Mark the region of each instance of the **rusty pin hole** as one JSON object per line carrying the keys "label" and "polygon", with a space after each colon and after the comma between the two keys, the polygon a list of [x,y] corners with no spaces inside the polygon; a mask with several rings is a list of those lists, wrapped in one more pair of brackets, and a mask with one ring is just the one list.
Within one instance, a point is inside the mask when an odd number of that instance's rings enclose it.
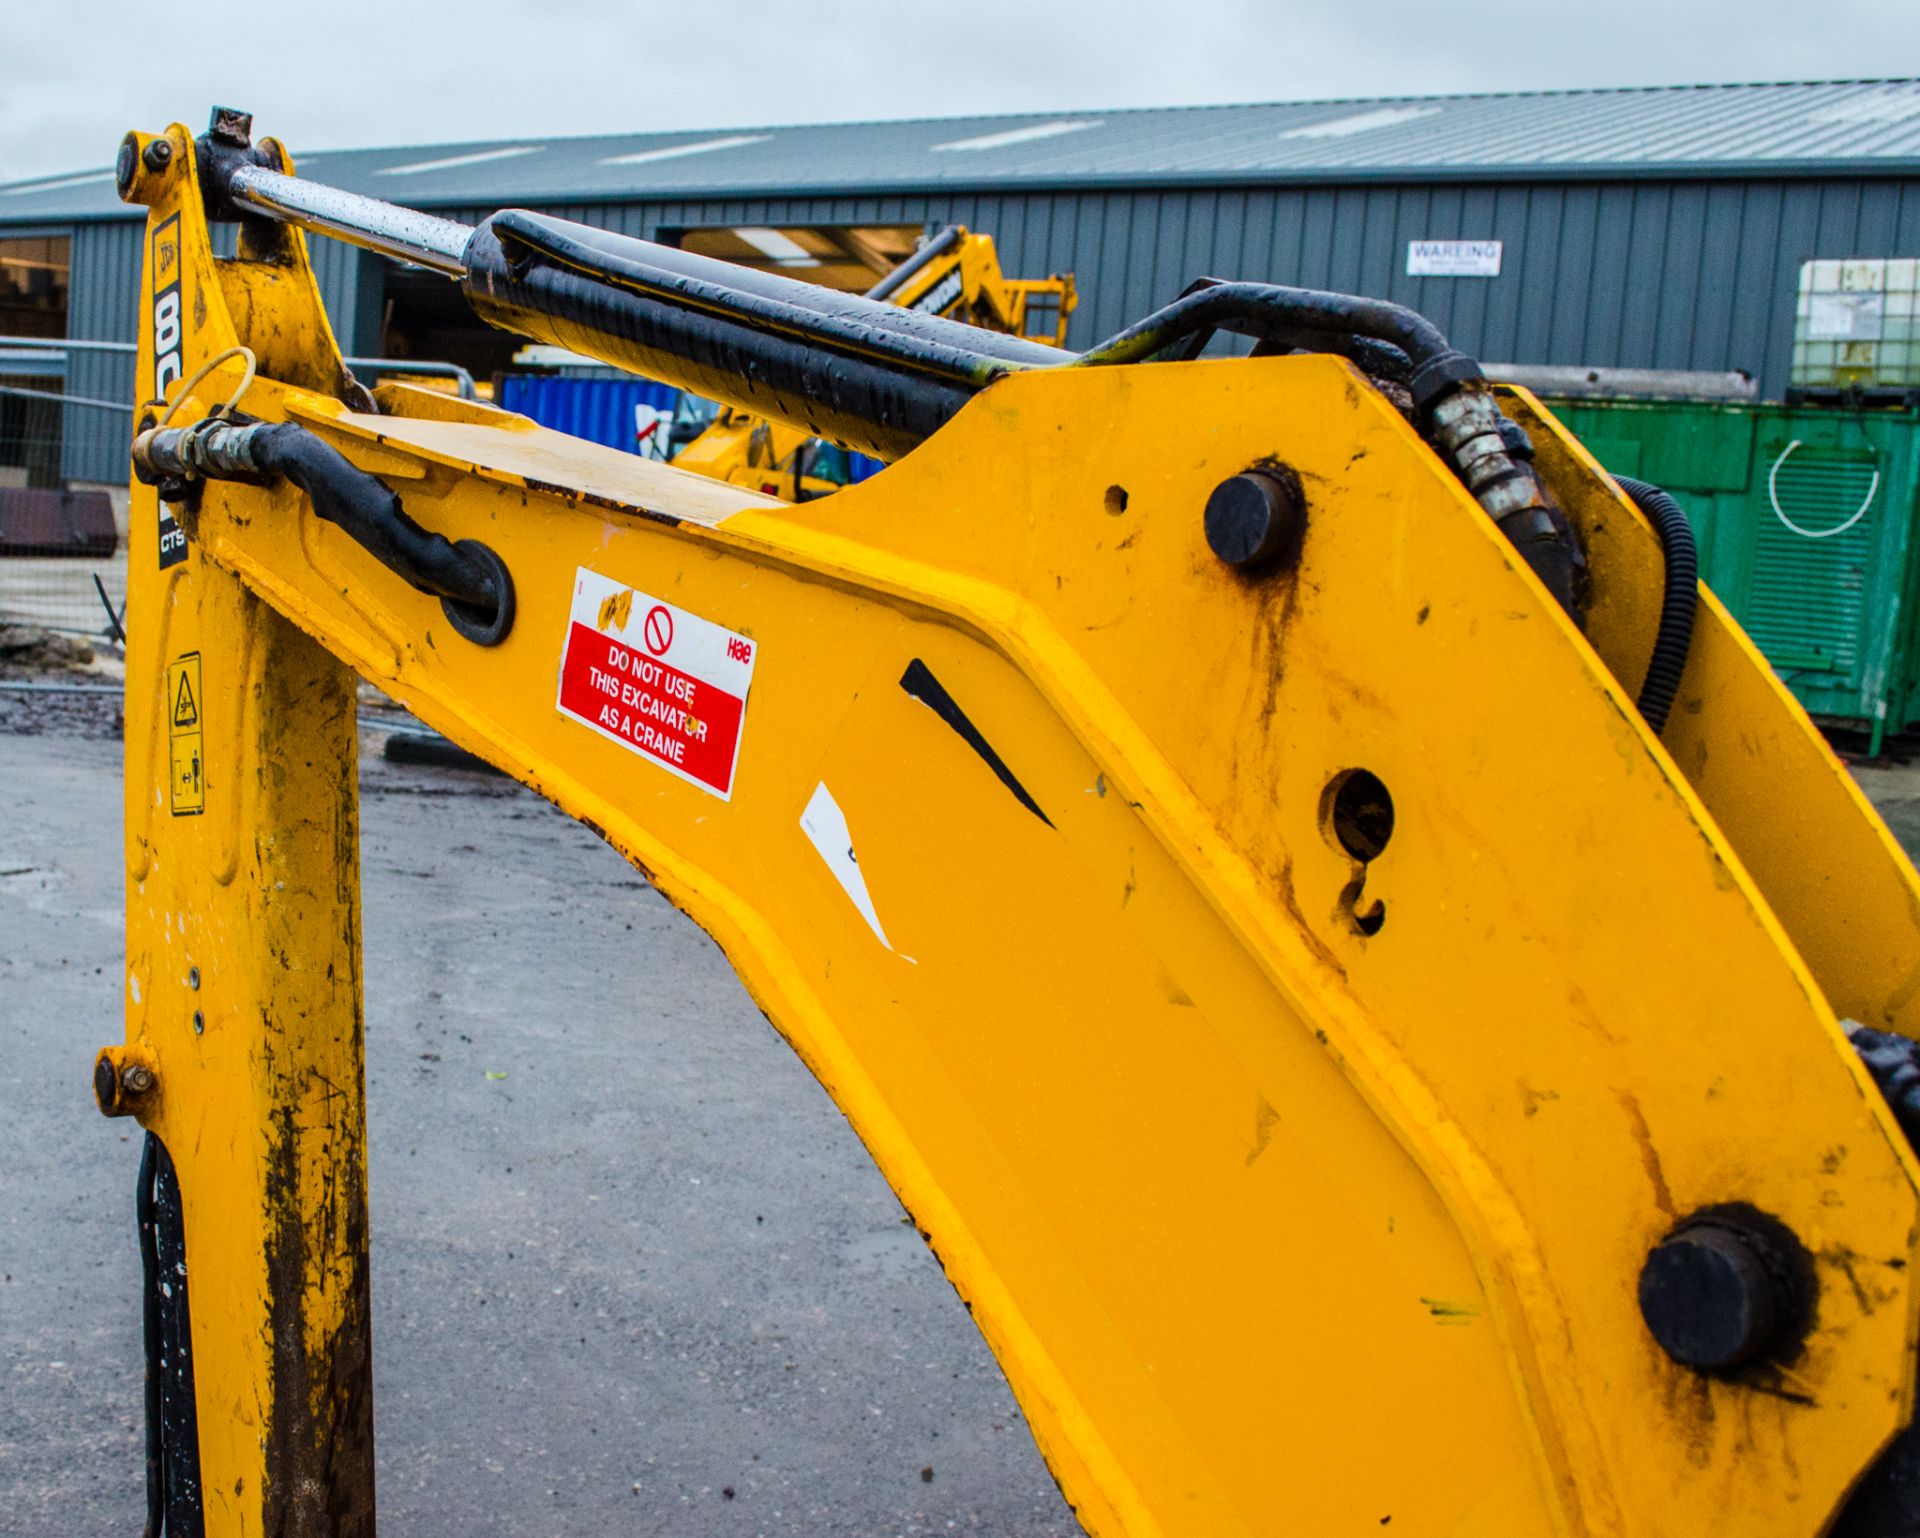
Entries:
{"label": "rusty pin hole", "polygon": [[1108,487],[1104,495],[1104,509],[1109,516],[1120,516],[1126,511],[1129,501],[1129,494],[1123,486],[1115,484]]}
{"label": "rusty pin hole", "polygon": [[1363,910],[1360,904],[1367,866],[1385,851],[1394,832],[1395,814],[1391,793],[1377,775],[1361,767],[1342,771],[1330,780],[1322,799],[1322,822],[1330,838],[1358,864],[1354,878],[1341,892],[1340,905],[1360,934],[1368,937],[1378,933],[1387,917],[1384,903],[1376,899]]}

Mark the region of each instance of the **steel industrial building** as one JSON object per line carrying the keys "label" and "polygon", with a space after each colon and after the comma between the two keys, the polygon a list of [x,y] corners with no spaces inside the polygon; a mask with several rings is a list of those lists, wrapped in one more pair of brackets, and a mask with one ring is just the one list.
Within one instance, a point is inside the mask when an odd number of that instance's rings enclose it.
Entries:
{"label": "steel industrial building", "polygon": [[[1197,275],[1264,279],[1389,297],[1423,311],[1479,356],[1520,362],[1749,371],[1771,399],[1787,386],[1799,265],[1812,258],[1920,256],[1920,80],[1886,80],[1331,101],[550,139],[306,154],[292,145],[301,171],[343,187],[472,221],[501,206],[525,206],[659,240],[696,243],[819,276],[882,266],[903,235],[954,221],[995,234],[1010,274],[1074,273],[1082,295],[1070,342],[1083,347],[1170,299]],[[0,259],[15,241],[47,239],[71,261],[63,331],[75,339],[134,337],[142,211],[118,203],[107,169],[0,186]],[[348,352],[497,358],[438,286],[441,281],[319,238],[311,243],[336,327]],[[1499,241],[1498,274],[1413,276],[1412,242]],[[132,380],[120,356],[75,355],[64,384],[74,394],[128,397]],[[74,465],[68,471],[117,478],[123,467]]]}

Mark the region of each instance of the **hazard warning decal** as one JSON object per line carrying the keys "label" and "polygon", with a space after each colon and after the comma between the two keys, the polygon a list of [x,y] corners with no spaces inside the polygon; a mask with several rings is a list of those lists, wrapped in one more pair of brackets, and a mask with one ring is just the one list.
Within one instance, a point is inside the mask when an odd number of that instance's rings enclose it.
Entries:
{"label": "hazard warning decal", "polygon": [[197,652],[185,654],[168,665],[166,696],[170,763],[169,802],[172,816],[201,815],[205,805],[203,730],[201,714],[201,658]]}
{"label": "hazard warning decal", "polygon": [[560,668],[557,709],[623,746],[725,800],[730,799],[749,690],[757,657],[757,643],[710,621],[581,567],[577,574]]}

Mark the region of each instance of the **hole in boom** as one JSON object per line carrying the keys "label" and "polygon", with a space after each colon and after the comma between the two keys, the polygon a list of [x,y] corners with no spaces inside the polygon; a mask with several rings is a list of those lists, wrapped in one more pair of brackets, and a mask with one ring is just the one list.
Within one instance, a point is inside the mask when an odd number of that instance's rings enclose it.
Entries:
{"label": "hole in boom", "polygon": [[1392,837],[1395,820],[1393,801],[1385,784],[1367,769],[1353,769],[1344,772],[1332,782],[1329,804],[1329,822],[1334,839],[1352,858],[1370,863],[1383,853]]}

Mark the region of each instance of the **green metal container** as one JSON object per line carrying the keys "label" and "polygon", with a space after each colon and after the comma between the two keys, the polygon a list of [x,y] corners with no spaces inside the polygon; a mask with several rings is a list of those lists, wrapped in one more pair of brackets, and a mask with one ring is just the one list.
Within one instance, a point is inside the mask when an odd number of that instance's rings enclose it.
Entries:
{"label": "green metal container", "polygon": [[1587,399],[1554,401],[1551,408],[1609,471],[1650,481],[1670,491],[1687,511],[1700,546],[1702,574],[1809,712],[1827,722],[1867,730],[1876,755],[1886,732],[1920,727],[1920,556],[1913,530],[1920,503],[1920,411],[1861,411],[1759,404]]}

